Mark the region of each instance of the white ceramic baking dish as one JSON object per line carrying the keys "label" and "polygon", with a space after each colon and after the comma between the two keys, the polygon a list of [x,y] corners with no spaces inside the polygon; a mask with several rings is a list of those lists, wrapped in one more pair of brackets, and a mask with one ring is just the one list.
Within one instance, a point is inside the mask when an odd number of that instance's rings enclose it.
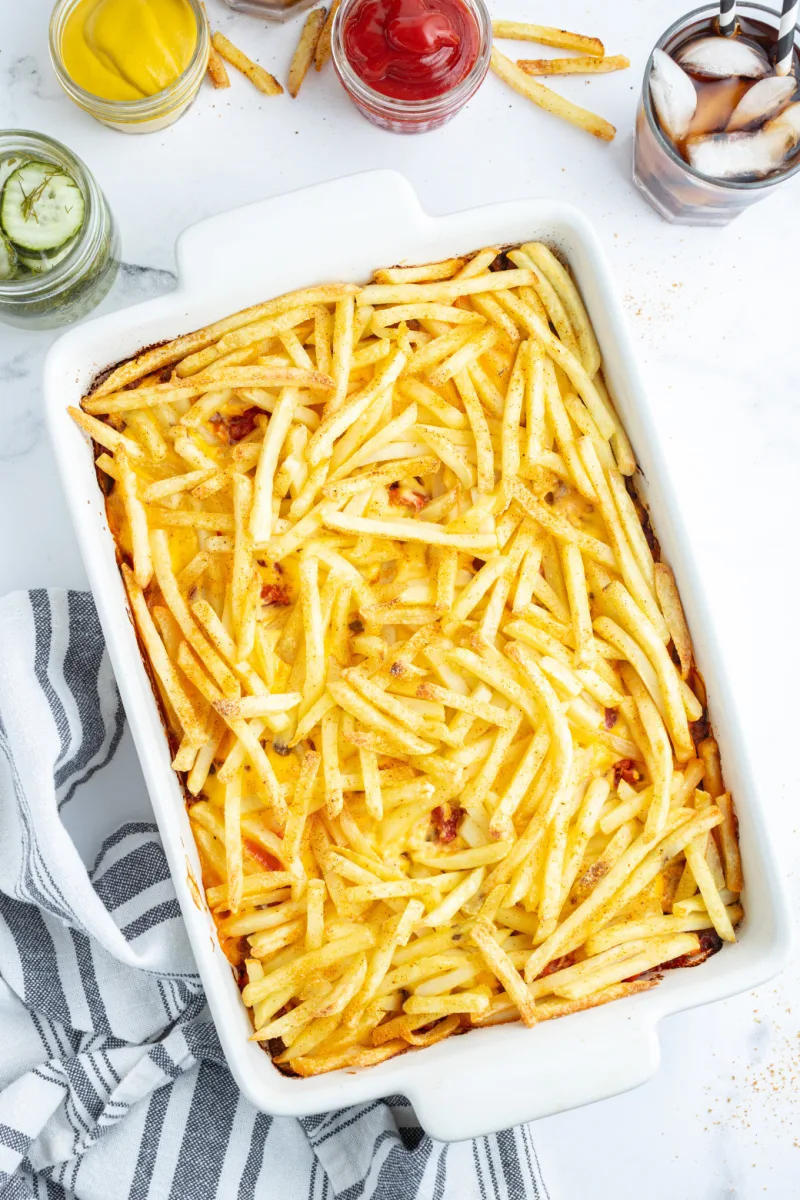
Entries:
{"label": "white ceramic baking dish", "polygon": [[[217,216],[188,229],[177,242],[179,285],[173,294],[85,323],[64,335],[53,347],[44,366],[47,419],[64,487],[199,970],[227,1061],[242,1092],[258,1107],[273,1114],[306,1115],[399,1092],[409,1097],[424,1128],[436,1138],[456,1141],[619,1093],[643,1082],[656,1071],[659,1059],[658,1024],[663,1016],[749,989],[776,974],[789,950],[788,907],[770,842],[768,800],[758,792],[724,665],[737,646],[718,647],[687,532],[681,529],[613,281],[593,230],[579,212],[556,201],[530,200],[503,203],[434,219],[423,212],[409,184],[396,173],[380,171],[328,183]],[[602,349],[607,377],[649,487],[644,492],[665,557],[675,569],[694,637],[698,662],[707,684],[714,727],[721,746],[726,779],[737,801],[746,881],[746,919],[738,941],[697,968],[669,972],[658,989],[529,1030],[519,1023],[476,1031],[366,1069],[341,1071],[306,1080],[283,1077],[260,1047],[248,1040],[251,1025],[202,898],[199,865],[180,787],[172,771],[161,720],[135,637],[87,441],[67,416],[98,370],[131,356],[143,346],[187,332],[255,302],[298,287],[334,280],[367,281],[374,266],[434,259],[488,245],[535,239],[545,239],[568,261],[583,294]]]}

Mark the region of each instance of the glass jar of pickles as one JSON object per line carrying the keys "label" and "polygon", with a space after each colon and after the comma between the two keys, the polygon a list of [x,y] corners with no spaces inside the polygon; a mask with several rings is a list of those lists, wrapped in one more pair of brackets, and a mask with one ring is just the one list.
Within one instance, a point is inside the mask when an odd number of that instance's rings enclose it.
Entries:
{"label": "glass jar of pickles", "polygon": [[0,131],[0,321],[28,328],[51,328],[81,319],[102,300],[112,285],[119,265],[118,233],[105,197],[83,162],[65,146],[51,138],[29,131]]}

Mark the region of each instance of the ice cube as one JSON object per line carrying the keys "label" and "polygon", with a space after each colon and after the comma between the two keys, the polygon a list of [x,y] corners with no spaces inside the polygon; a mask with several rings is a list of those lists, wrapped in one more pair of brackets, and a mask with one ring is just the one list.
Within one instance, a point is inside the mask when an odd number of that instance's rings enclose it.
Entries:
{"label": "ice cube", "polygon": [[789,135],[786,129],[762,130],[754,132],[721,133],[691,138],[686,145],[686,152],[690,163],[697,171],[712,178],[721,180],[734,179],[762,178],[779,169],[791,148]]}
{"label": "ice cube", "polygon": [[773,76],[762,79],[749,88],[736,107],[726,128],[730,132],[757,127],[780,111],[789,102],[797,87],[797,82],[793,75],[783,77]]}
{"label": "ice cube", "polygon": [[651,96],[659,119],[667,134],[675,141],[682,139],[688,131],[697,106],[697,92],[689,76],[670,56],[660,49],[654,49],[653,54],[653,65],[650,77]]}
{"label": "ice cube", "polygon": [[735,38],[718,36],[702,38],[683,46],[676,56],[677,62],[690,74],[702,78],[716,79],[736,76],[746,78],[760,79],[767,76],[772,68],[765,54],[755,47]]}
{"label": "ice cube", "polygon": [[772,133],[780,132],[786,137],[789,151],[793,150],[800,142],[800,101],[790,105],[778,115],[770,120],[764,127],[764,131]]}

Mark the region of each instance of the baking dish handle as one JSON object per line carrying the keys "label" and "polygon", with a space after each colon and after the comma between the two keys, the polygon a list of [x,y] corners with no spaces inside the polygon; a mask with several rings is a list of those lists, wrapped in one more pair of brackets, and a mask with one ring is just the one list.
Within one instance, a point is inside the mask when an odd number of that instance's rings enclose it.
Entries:
{"label": "baking dish handle", "polygon": [[[357,243],[363,256],[367,237],[381,238],[381,231],[394,226],[417,232],[430,224],[409,181],[395,170],[379,169],[304,188],[256,202],[205,219],[183,230],[176,243],[176,257],[181,290],[203,294],[223,280],[229,288],[231,280],[241,277],[256,283],[255,297],[263,299],[262,279],[271,279],[278,290],[317,284],[316,267],[304,280],[300,274],[295,240],[282,232],[305,227],[315,244],[333,244],[343,248]],[[332,276],[347,274],[347,252],[343,249],[344,259]],[[375,247],[376,262],[384,251]]]}
{"label": "baking dish handle", "polygon": [[[476,1137],[622,1093],[646,1082],[659,1069],[660,1047],[655,1024],[635,1015],[602,1036],[587,1037],[575,1032],[563,1046],[546,1045],[534,1037],[523,1053],[498,1052],[487,1045],[483,1064],[471,1058],[461,1066],[456,1056],[433,1076],[429,1073],[406,1091],[423,1129],[434,1139],[447,1142]],[[563,1025],[573,1025],[569,1018]]]}

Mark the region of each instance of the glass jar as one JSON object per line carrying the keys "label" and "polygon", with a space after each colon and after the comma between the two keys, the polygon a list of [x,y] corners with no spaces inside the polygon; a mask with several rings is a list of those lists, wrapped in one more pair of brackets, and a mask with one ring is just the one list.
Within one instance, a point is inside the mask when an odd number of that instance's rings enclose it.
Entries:
{"label": "glass jar", "polygon": [[491,18],[483,0],[463,0],[464,5],[472,16],[478,29],[479,45],[477,58],[467,75],[451,89],[430,99],[411,101],[386,96],[365,83],[350,65],[345,52],[344,39],[345,26],[352,9],[362,0],[341,0],[334,19],[331,36],[332,59],[341,84],[362,115],[379,127],[397,133],[420,133],[438,128],[451,119],[475,93],[487,74],[491,54],[492,36]]}
{"label": "glass jar", "polygon": [[[645,68],[642,93],[635,126],[633,178],[635,184],[655,210],[669,222],[705,226],[722,226],[729,223],[744,210],[769,194],[786,179],[800,171],[800,153],[796,152],[784,168],[762,179],[750,180],[717,180],[701,174],[687,162],[663,132],[653,107],[649,83],[653,60],[652,53]],[[667,29],[654,48],[670,53],[683,44],[694,27],[699,35],[708,34],[712,23],[719,17],[719,2],[704,5],[686,14]],[[736,7],[737,20],[741,22],[753,21],[774,29],[776,38],[780,15],[763,5],[739,1]],[[795,56],[800,52],[800,38],[795,30]]]}
{"label": "glass jar", "polygon": [[12,155],[52,163],[67,172],[81,190],[85,206],[84,221],[67,254],[48,271],[0,281],[0,321],[24,328],[52,328],[79,320],[95,307],[105,296],[113,283],[119,264],[119,244],[116,226],[104,195],[83,162],[61,143],[38,133],[20,130],[0,133],[0,158]]}
{"label": "glass jar", "polygon": [[177,121],[192,104],[207,70],[210,43],[208,25],[198,0],[187,0],[196,21],[197,39],[192,58],[184,71],[171,85],[154,95],[127,101],[110,100],[94,95],[78,85],[66,71],[61,48],[64,29],[69,16],[80,0],[57,0],[50,19],[49,36],[49,48],[52,65],[62,87],[69,97],[86,112],[107,126],[125,133],[146,133],[159,131]]}
{"label": "glass jar", "polygon": [[222,0],[230,9],[247,13],[270,20],[282,22],[287,20],[311,7],[315,0]]}

